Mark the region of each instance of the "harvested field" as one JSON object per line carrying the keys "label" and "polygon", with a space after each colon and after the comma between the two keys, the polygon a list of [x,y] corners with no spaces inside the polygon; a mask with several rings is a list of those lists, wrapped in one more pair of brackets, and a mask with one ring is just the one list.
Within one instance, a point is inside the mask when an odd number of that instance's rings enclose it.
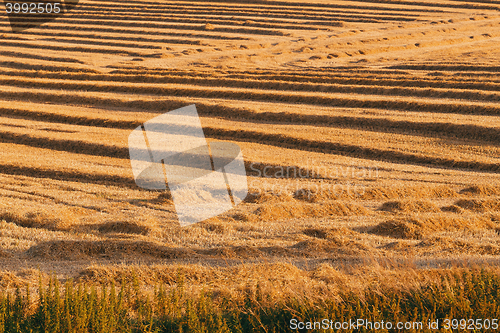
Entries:
{"label": "harvested field", "polygon": [[[217,284],[231,284],[232,275],[256,286],[260,276],[248,273],[263,263],[324,274],[324,280],[334,281],[336,276],[319,271],[327,263],[331,272],[390,262],[413,269],[498,262],[500,251],[500,5],[499,1],[332,1],[314,0],[188,1],[113,1],[83,0],[70,12],[39,27],[13,34],[6,16],[0,16],[0,232],[0,285],[19,286],[22,274],[38,269],[61,279],[81,277],[119,281],[119,276],[138,264],[148,273],[165,266],[164,280],[172,279],[177,266],[189,267],[191,277],[211,283],[205,273],[221,271]],[[223,215],[186,227],[180,227],[170,193],[140,189],[133,180],[127,139],[132,130],[160,114],[196,103],[207,140],[233,142],[240,146],[245,162],[250,193],[242,203]]]}

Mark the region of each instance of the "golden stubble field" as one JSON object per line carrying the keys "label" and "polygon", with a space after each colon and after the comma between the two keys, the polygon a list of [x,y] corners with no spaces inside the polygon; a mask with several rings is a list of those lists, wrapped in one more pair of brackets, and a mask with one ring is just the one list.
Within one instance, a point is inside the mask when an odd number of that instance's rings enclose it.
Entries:
{"label": "golden stubble field", "polygon": [[[401,272],[455,265],[498,264],[500,223],[500,3],[492,1],[210,1],[82,1],[72,12],[42,27],[12,34],[5,15],[0,20],[0,216],[0,287],[13,287],[38,278],[38,270],[62,279],[75,278],[84,281],[108,282],[136,271],[145,282],[169,281],[181,266],[193,284],[231,286],[269,280],[276,284],[334,284],[345,274],[360,277],[396,269]],[[136,127],[159,114],[196,103],[208,141],[235,141],[243,150],[251,193],[243,204],[223,215],[182,229],[178,224],[172,202],[166,193],[139,189],[133,181],[127,144],[128,135]]]}

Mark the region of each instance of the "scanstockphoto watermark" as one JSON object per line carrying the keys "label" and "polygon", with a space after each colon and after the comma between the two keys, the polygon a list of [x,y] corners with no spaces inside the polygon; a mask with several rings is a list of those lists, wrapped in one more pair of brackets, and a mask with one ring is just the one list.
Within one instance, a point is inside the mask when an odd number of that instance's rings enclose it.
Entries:
{"label": "scanstockphoto watermark", "polygon": [[[373,181],[379,177],[379,171],[378,167],[360,166],[353,165],[343,166],[339,165],[331,166],[327,166],[323,164],[316,164],[313,160],[309,160],[302,166],[285,166],[267,165],[260,163],[253,163],[249,165],[249,176],[253,176],[249,182],[249,187],[255,189],[250,193],[257,196],[262,192],[272,193],[277,195],[287,193],[293,193],[297,196],[325,195],[332,198],[339,197],[346,195],[351,197],[364,195],[366,191],[366,185],[362,181]],[[288,180],[285,184],[280,184],[271,182],[263,184],[262,179],[284,179]]]}

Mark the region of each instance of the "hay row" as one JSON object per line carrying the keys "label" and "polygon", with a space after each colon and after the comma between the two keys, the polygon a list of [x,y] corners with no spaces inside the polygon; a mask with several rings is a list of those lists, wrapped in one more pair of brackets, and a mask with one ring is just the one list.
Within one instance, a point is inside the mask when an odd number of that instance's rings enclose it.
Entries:
{"label": "hay row", "polygon": [[[342,26],[341,22],[355,22],[376,23],[386,21],[404,21],[408,22],[415,21],[416,18],[398,15],[392,15],[376,16],[364,13],[343,14],[339,13],[332,14],[326,13],[321,15],[299,14],[279,14],[266,11],[266,16],[262,17],[258,11],[248,11],[236,13],[230,12],[225,14],[239,19],[234,19],[220,18],[224,14],[217,11],[195,10],[181,10],[174,14],[168,9],[165,13],[156,9],[152,11],[145,11],[138,14],[137,11],[129,10],[111,11],[108,17],[115,19],[128,20],[133,18],[137,21],[150,21],[153,17],[155,21],[159,19],[172,22],[187,23],[206,23],[207,21],[223,25],[230,25],[239,26],[243,25],[251,27],[299,30],[308,30],[317,28],[324,29],[324,26],[334,27]],[[72,18],[78,18],[91,17],[92,19],[101,17],[103,12],[100,8],[95,10],[88,10],[84,15],[73,15]],[[204,19],[194,19],[193,16],[204,15]],[[295,24],[291,24],[291,20],[295,20]],[[278,20],[280,19],[290,19],[288,20]]]}
{"label": "hay row", "polygon": [[320,218],[332,216],[354,216],[367,215],[371,212],[364,207],[354,203],[344,202],[324,202],[320,204],[302,204],[298,205],[293,202],[286,202],[282,203],[270,203],[261,205],[254,213],[255,215],[248,218],[249,221],[262,220],[262,221],[283,220],[298,218]]}
{"label": "hay row", "polygon": [[424,212],[429,213],[436,213],[441,212],[438,206],[431,202],[427,200],[398,200],[386,202],[381,206],[380,210],[387,211],[395,213],[420,213]]}
{"label": "hay row", "polygon": [[[123,20],[119,21],[107,21],[108,16],[103,16],[102,19],[91,18],[82,14],[82,19],[72,19],[65,16],[58,18],[57,22],[63,24],[70,26],[77,25],[101,25],[105,27],[125,27],[144,28],[165,29],[182,30],[205,31],[205,24],[175,24],[148,22],[150,23],[143,22],[127,21]],[[259,28],[225,27],[215,27],[212,31],[238,34],[265,35],[283,36],[284,32],[278,30]]]}
{"label": "hay row", "polygon": [[349,98],[341,97],[330,97],[321,93],[316,94],[312,93],[305,95],[293,93],[257,91],[252,89],[235,89],[231,88],[219,89],[203,89],[203,87],[173,87],[106,83],[98,82],[66,82],[44,81],[36,79],[4,79],[0,80],[1,84],[25,88],[78,90],[88,91],[121,93],[169,96],[187,96],[201,98],[259,101],[268,102],[278,102],[296,104],[302,104],[337,107],[400,110],[420,112],[449,113],[484,115],[500,115],[500,108],[492,105],[475,104],[471,102],[449,103],[435,102],[431,100],[422,101],[406,100],[402,98],[395,100],[368,99],[366,95],[354,95]]}
{"label": "hay row", "polygon": [[458,160],[420,155],[396,151],[386,150],[332,142],[323,142],[286,136],[281,134],[274,134],[262,133],[251,131],[236,131],[225,129],[205,127],[204,130],[206,136],[220,139],[235,140],[242,140],[248,142],[252,142],[285,148],[289,148],[308,151],[313,151],[374,160],[383,161],[400,164],[412,164],[445,168],[496,172],[500,171],[500,164]]}
{"label": "hay row", "polygon": [[87,184],[89,183],[106,185],[129,188],[136,190],[140,190],[135,183],[132,176],[128,177],[123,177],[116,175],[91,173],[75,172],[64,170],[58,170],[24,166],[18,165],[14,165],[2,163],[0,166],[0,174],[7,175],[26,176],[36,178],[48,179],[81,183]]}
{"label": "hay row", "polygon": [[49,149],[96,156],[109,157],[128,159],[129,155],[128,147],[120,147],[109,145],[78,141],[76,140],[54,139],[42,137],[36,137],[25,134],[21,134],[10,132],[0,131],[0,138],[3,143],[11,143],[25,145],[38,148]]}
{"label": "hay row", "polygon": [[65,113],[57,113],[28,110],[24,108],[0,108],[0,113],[4,116],[11,116],[27,118],[31,120],[67,124],[97,127],[121,129],[133,129],[143,124],[139,121],[128,121],[122,120],[118,121],[105,118],[101,118],[80,116],[76,116]]}
{"label": "hay row", "polygon": [[[58,37],[70,37],[74,43],[78,43],[83,42],[80,44],[90,43],[93,45],[98,45],[121,46],[126,45],[125,48],[162,49],[158,44],[164,45],[167,44],[190,45],[198,45],[200,42],[199,37],[192,37],[192,39],[186,38],[186,36],[182,36],[178,39],[160,37],[156,39],[140,36],[142,37],[131,37],[121,34],[114,36],[110,36],[96,33],[93,29],[89,29],[94,33],[90,34],[68,32],[64,29],[47,33],[44,25],[43,31],[30,31],[30,35],[34,35],[44,37],[52,37],[54,33],[58,35]],[[142,43],[140,44],[110,43],[104,44],[99,40],[125,41],[136,42]],[[68,40],[62,38],[57,40],[60,42],[68,42]],[[236,40],[247,40],[242,38]]]}
{"label": "hay row", "polygon": [[456,202],[455,205],[462,208],[475,212],[482,212],[480,213],[489,212],[496,212],[500,211],[500,199],[463,199]]}
{"label": "hay row", "polygon": [[[441,158],[422,155],[417,155],[408,153],[340,143],[320,141],[294,137],[283,134],[271,134],[263,132],[249,131],[238,131],[219,128],[205,127],[204,132],[207,137],[212,138],[254,142],[273,146],[310,151],[317,151],[332,154],[338,154],[346,156],[392,162],[392,163],[415,164],[450,168],[489,171],[500,171],[500,164],[489,163]],[[94,155],[122,158],[127,158],[128,152],[126,148],[80,142],[68,140],[57,140],[42,138],[37,138],[26,135],[2,132],[0,136],[5,142],[20,143],[37,147],[50,147],[64,151],[70,151],[74,152],[81,151]],[[130,122],[126,122],[127,126],[132,125]],[[169,108],[174,110],[176,107]]]}
{"label": "hay row", "polygon": [[[127,49],[143,49],[149,50],[151,49],[156,50],[160,50],[163,48],[157,44],[159,43],[126,43],[120,42],[102,41],[101,38],[94,38],[96,39],[88,38],[83,39],[79,38],[64,38],[61,34],[58,38],[57,42],[63,44],[70,44],[85,45],[100,46],[113,47],[120,48],[120,50]],[[39,48],[46,48],[47,45],[39,45]],[[189,43],[178,41],[179,44],[189,44]],[[121,53],[119,50],[117,53]],[[130,54],[133,55],[133,52]]]}
{"label": "hay row", "polygon": [[21,70],[38,71],[61,72],[70,73],[68,72],[85,73],[98,73],[98,71],[90,69],[78,67],[72,67],[67,65],[63,66],[57,66],[46,64],[41,65],[35,64],[29,64],[25,62],[19,61],[0,61],[0,67],[4,68],[8,68]]}
{"label": "hay row", "polygon": [[[77,140],[56,139],[39,136],[35,137],[30,135],[3,131],[0,131],[0,138],[3,143],[9,143],[18,144],[43,149],[50,149],[56,151],[62,151],[77,154],[89,155],[104,158],[108,157],[125,160],[130,160],[129,151],[128,147],[121,147],[91,142],[85,142]],[[304,177],[314,179],[321,179],[325,180],[330,179],[325,175],[319,174],[310,169],[293,165],[279,165],[267,163],[258,163],[248,158],[244,161],[248,176],[269,178],[268,175],[275,175],[276,172],[282,172],[283,169],[288,170],[295,170],[289,174],[277,178],[282,178],[293,179],[298,178],[303,179]]]}
{"label": "hay row", "polygon": [[500,195],[500,186],[486,185],[475,185],[464,189],[460,192],[461,194],[472,195],[491,196]]}
{"label": "hay row", "polygon": [[411,239],[421,239],[430,235],[435,232],[452,231],[472,230],[494,229],[498,225],[486,217],[479,217],[475,216],[469,217],[452,217],[444,215],[433,215],[435,216],[424,218],[410,218],[406,217],[382,222],[371,229],[370,233],[394,238]]}
{"label": "hay row", "polygon": [[481,243],[459,240],[450,237],[434,236],[423,240],[414,247],[414,249],[428,256],[443,255],[447,257],[451,255],[463,254],[474,255],[499,256],[500,252],[500,247],[498,244],[489,242]]}
{"label": "hay row", "polygon": [[[321,72],[311,68],[308,73],[285,70],[271,72],[264,70],[247,70],[244,74],[228,70],[216,73],[218,78],[225,79],[256,80],[290,82],[333,84],[375,86],[394,86],[424,88],[443,88],[473,90],[487,90],[498,91],[498,86],[500,82],[494,74],[477,72],[471,73],[463,73],[457,72],[452,76],[429,76],[425,77],[415,76],[404,71],[387,69],[381,70],[374,70],[366,69],[360,70],[356,67],[324,67]],[[154,68],[145,68],[124,65],[109,73],[113,74],[136,75],[166,77],[184,75],[188,78],[213,78],[214,74],[202,70],[192,71],[187,70]],[[478,82],[477,75],[487,75],[482,82]],[[462,74],[467,76],[457,77]]]}
{"label": "hay row", "polygon": [[[404,198],[422,201],[421,199],[438,198],[454,198],[460,195],[451,187],[444,185],[436,186],[414,185],[416,186],[396,187],[385,186],[383,187],[371,187],[365,188],[362,192],[354,194],[344,191],[340,192],[326,191],[319,191],[313,187],[306,187],[299,189],[292,196],[297,200],[308,202],[322,202],[332,200],[347,200],[351,199],[372,201],[373,200],[391,200]],[[268,195],[262,195],[259,197],[261,201],[276,201],[276,198]]]}
{"label": "hay row", "polygon": [[19,58],[31,59],[42,60],[53,62],[58,62],[73,63],[84,64],[84,62],[80,60],[72,58],[66,57],[57,57],[45,56],[38,54],[33,54],[21,52],[11,51],[7,51],[3,50],[1,51],[0,52],[0,56]]}
{"label": "hay row", "polygon": [[[487,10],[499,10],[500,8],[499,6],[492,6],[490,1],[482,1],[480,6],[476,4],[458,3],[460,4],[447,2],[445,3],[441,3],[412,1],[392,0],[383,0],[379,1],[371,0],[359,0],[359,2],[370,3],[385,3],[393,5],[406,5],[411,6],[434,7],[450,8],[465,9],[469,9],[480,10],[478,9]],[[484,5],[484,3],[488,4],[490,5]]]}
{"label": "hay row", "polygon": [[[496,171],[500,169],[500,165],[480,162],[440,158],[379,149],[331,142],[327,142],[297,138],[282,134],[271,134],[253,131],[237,131],[219,128],[205,127],[204,132],[207,137],[220,139],[249,141],[281,147],[285,147],[310,151],[318,151],[327,153],[399,163],[421,164],[452,168],[458,168],[488,171]],[[26,144],[32,144],[38,147],[43,147],[50,143],[42,139],[37,139],[29,137],[18,137],[14,135],[3,133],[4,140],[9,140],[14,143],[20,140]],[[126,156],[125,152],[118,152],[119,148],[107,147],[97,147],[91,146],[88,151],[96,151],[100,154],[110,154],[110,156]],[[161,109],[175,109],[186,104],[179,101],[164,101]],[[81,102],[83,97],[74,95],[72,99],[65,103],[86,104]],[[58,142],[54,143],[64,149],[69,149],[73,147],[67,142]],[[217,106],[200,106],[200,113],[208,112]],[[132,122],[125,122],[119,126],[132,128],[138,123]],[[130,101],[125,103],[129,106],[146,103],[142,101]],[[48,115],[58,120],[73,121],[67,117]],[[73,119],[80,123],[84,122],[83,118]],[[100,122],[90,118],[89,124]],[[109,124],[101,121],[102,125],[109,126]],[[35,95],[29,94],[32,100]],[[95,99],[89,99],[95,103]],[[101,101],[108,101],[107,98]],[[51,101],[50,97],[47,101]],[[111,124],[116,125],[116,122]]]}
{"label": "hay row", "polygon": [[[286,7],[297,8],[310,10],[316,8],[334,10],[338,8],[349,8],[364,11],[387,11],[420,12],[441,13],[445,11],[435,10],[437,9],[415,8],[411,7],[432,7],[453,8],[476,9],[488,9],[495,10],[499,8],[495,6],[477,6],[465,4],[433,3],[429,2],[397,1],[393,0],[375,1],[368,0],[356,1],[354,3],[350,0],[348,5],[344,3],[338,4],[332,4],[316,2],[312,3],[305,2],[295,3],[280,1],[274,1],[271,3],[265,0],[252,0],[250,1],[245,1],[244,4],[259,5],[264,10],[271,6],[281,8]],[[407,6],[402,8],[395,8],[380,6],[376,6],[380,3],[386,3]],[[218,0],[218,3],[228,3],[232,6],[244,9],[244,6],[239,6],[230,0]],[[206,6],[207,2],[203,2],[201,3],[195,3],[199,6]],[[189,1],[182,1],[182,2],[193,6],[193,2]],[[360,5],[359,2],[367,3],[364,5]],[[156,2],[152,2],[152,4],[157,4]],[[489,4],[491,2],[485,2]]]}
{"label": "hay row", "polygon": [[500,66],[492,66],[470,65],[443,65],[399,65],[387,67],[390,69],[401,69],[431,71],[455,71],[468,72],[472,71],[491,72],[495,73],[500,71]]}
{"label": "hay row", "polygon": [[[497,92],[500,88],[500,80],[496,81],[489,78],[486,82],[477,82],[477,80],[458,79],[454,80],[450,78],[443,80],[423,79],[410,76],[406,79],[400,79],[406,75],[398,74],[399,79],[369,78],[369,75],[358,77],[352,74],[333,74],[329,76],[318,75],[306,76],[279,74],[269,75],[254,73],[238,74],[215,77],[198,72],[192,72],[169,70],[149,70],[135,69],[128,70],[121,69],[113,71],[110,75],[91,76],[79,78],[78,74],[52,73],[48,72],[36,74],[42,77],[53,75],[62,75],[59,77],[53,76],[53,78],[84,80],[98,80],[109,81],[116,80],[132,82],[155,83],[176,83],[182,77],[186,83],[213,85],[213,81],[219,82],[219,86],[247,87],[251,84],[262,89],[293,90],[305,90],[315,91],[323,89],[327,89],[331,86],[350,87],[363,86],[363,89],[382,89],[382,87],[393,87],[410,88],[402,91],[418,88],[427,88],[461,90],[471,91],[478,90],[492,91]],[[429,91],[443,92],[439,90],[429,89]],[[453,95],[443,96],[453,98]],[[386,90],[381,90],[384,95]]]}
{"label": "hay row", "polygon": [[[235,18],[228,19],[228,18],[221,16],[225,14],[212,15],[215,13],[205,13],[203,18],[193,18],[203,14],[195,11],[191,13],[173,14],[166,12],[157,12],[147,13],[147,11],[138,13],[137,11],[131,13],[113,12],[109,12],[106,14],[102,10],[98,9],[93,11],[89,11],[84,14],[78,15],[72,15],[72,19],[81,19],[86,18],[99,19],[105,18],[123,21],[133,20],[135,22],[174,22],[184,24],[206,24],[207,22],[227,26],[241,26],[272,29],[307,30],[316,29],[325,30],[325,26],[341,26],[338,20],[358,22],[362,20],[363,22],[367,21],[374,22],[374,20],[360,19],[354,16],[337,14],[327,21],[322,20],[315,17],[309,18],[305,15],[284,15],[281,17],[278,15],[273,15],[256,18],[249,15],[247,20]],[[277,18],[286,18],[294,20],[296,22],[278,19]],[[401,18],[404,21],[411,21],[415,19]],[[398,20],[398,17],[393,17],[392,20]]]}
{"label": "hay row", "polygon": [[34,78],[46,78],[66,80],[97,81],[109,82],[166,83],[191,84],[197,86],[220,87],[247,88],[289,91],[333,92],[384,95],[430,97],[441,98],[475,99],[489,101],[498,99],[498,95],[484,92],[478,92],[474,90],[480,90],[499,92],[500,84],[491,82],[477,83],[471,83],[466,80],[460,81],[442,81],[382,80],[360,79],[333,76],[326,79],[307,77],[300,78],[283,75],[270,77],[254,75],[241,75],[235,78],[225,76],[215,77],[197,72],[193,72],[169,70],[168,72],[152,70],[145,71],[139,70],[115,70],[110,74],[94,73],[84,73],[43,70],[29,72],[25,71],[7,71],[0,71],[4,75]]}

